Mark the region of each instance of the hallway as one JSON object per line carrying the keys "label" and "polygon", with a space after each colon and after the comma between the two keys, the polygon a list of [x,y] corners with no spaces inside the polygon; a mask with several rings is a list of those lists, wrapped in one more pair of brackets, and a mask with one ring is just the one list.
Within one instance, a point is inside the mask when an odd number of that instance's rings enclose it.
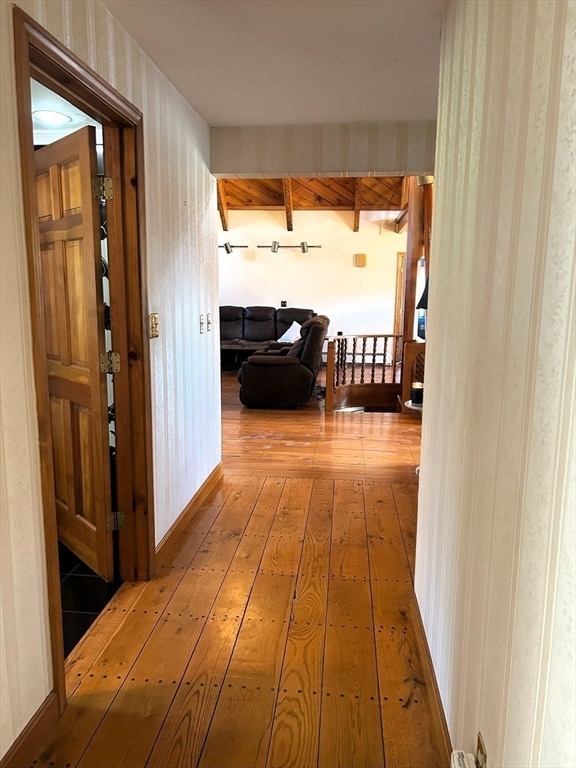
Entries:
{"label": "hallway", "polygon": [[68,707],[57,729],[32,765],[85,768],[195,766],[238,768],[249,766],[404,768],[444,766],[449,763],[428,666],[418,644],[419,628],[412,590],[415,538],[420,422],[413,417],[382,413],[343,412],[325,415],[322,401],[312,401],[297,411],[248,411],[239,406],[234,373],[224,373],[222,399],[224,480],[157,564],[157,575],[150,583],[125,584],[67,660]]}

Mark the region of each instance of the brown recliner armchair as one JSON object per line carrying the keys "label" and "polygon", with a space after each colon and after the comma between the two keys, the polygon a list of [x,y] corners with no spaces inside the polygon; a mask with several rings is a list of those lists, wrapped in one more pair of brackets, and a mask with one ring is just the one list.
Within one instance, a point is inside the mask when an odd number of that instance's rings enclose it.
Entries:
{"label": "brown recliner armchair", "polygon": [[301,337],[290,346],[272,345],[249,357],[243,364],[238,373],[238,379],[241,385],[239,395],[244,406],[251,408],[296,408],[310,399],[314,391],[317,376],[322,364],[322,351],[328,328],[329,320],[326,316],[318,315],[304,322],[301,328]]}

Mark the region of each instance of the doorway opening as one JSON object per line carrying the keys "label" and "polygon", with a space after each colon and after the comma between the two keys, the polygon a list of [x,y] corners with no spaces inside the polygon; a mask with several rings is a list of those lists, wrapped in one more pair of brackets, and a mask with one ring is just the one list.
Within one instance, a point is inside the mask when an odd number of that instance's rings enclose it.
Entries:
{"label": "doorway opening", "polygon": [[[58,339],[58,344],[51,343],[49,323],[46,341],[52,364],[68,352],[78,362],[81,357],[82,335],[81,310],[74,313],[74,302],[82,270],[78,268],[74,243],[81,249],[85,261],[93,250],[97,262],[100,256],[101,274],[96,276],[96,293],[103,306],[103,348],[106,353],[113,351],[107,210],[105,195],[91,195],[98,198],[93,206],[97,209],[96,233],[90,248],[83,247],[73,229],[81,208],[80,178],[72,178],[75,160],[69,159],[70,166],[64,171],[54,165],[55,154],[62,141],[92,125],[98,178],[104,177],[105,163],[102,124],[33,78],[30,83],[33,136],[40,219],[42,261],[45,283],[52,286],[54,300],[46,299],[51,314],[55,315],[60,337],[70,323],[61,305],[69,307],[77,324],[69,340]],[[110,533],[111,556],[109,563],[99,563],[97,554],[87,556],[84,531],[77,531],[75,521],[69,522],[69,515],[85,514],[86,500],[71,499],[57,489],[57,516],[58,548],[64,651],[65,658],[79,641],[120,586],[117,532]],[[104,459],[109,458],[108,467],[104,468],[110,495],[105,504],[106,509],[118,509],[116,489],[116,440],[114,374],[108,373],[106,377],[105,417],[108,427],[103,439]],[[77,456],[61,458],[55,450],[54,462],[56,475],[64,462],[67,474],[77,468],[83,473],[90,469]],[[47,223],[54,216],[58,217],[59,234],[50,237]],[[50,204],[44,198],[46,175],[40,169],[50,168]],[[60,391],[57,398],[52,398],[53,408],[60,410]],[[81,301],[85,303],[88,286],[83,286]],[[71,449],[76,452],[79,448],[71,435]],[[73,483],[79,489],[85,480],[76,478]],[[62,230],[67,230],[66,245],[62,245]],[[52,426],[53,437],[66,437],[57,433],[57,427]]]}
{"label": "doorway opening", "polygon": [[[61,711],[66,700],[59,544],[62,527],[80,526],[74,535],[76,553],[109,583],[117,579],[134,581],[147,579],[153,574],[154,540],[151,435],[151,404],[148,346],[143,319],[146,305],[143,211],[143,176],[138,172],[143,152],[140,112],[19,8],[14,7],[14,22],[17,90],[36,396],[37,401],[50,632],[55,691]],[[95,125],[88,125],[41,150],[34,151],[31,86],[32,80],[52,91],[101,126],[105,188],[109,182],[114,194],[106,200],[106,216],[101,218],[100,193],[93,197],[94,181],[100,190]],[[106,229],[110,295],[109,310],[105,309],[100,243],[101,225]],[[114,368],[105,338],[105,314],[109,314],[114,350],[121,369]],[[109,370],[115,370],[113,403],[109,402],[108,388]],[[124,530],[112,532],[116,519],[125,518]],[[110,426],[114,424],[115,444],[110,446]]]}

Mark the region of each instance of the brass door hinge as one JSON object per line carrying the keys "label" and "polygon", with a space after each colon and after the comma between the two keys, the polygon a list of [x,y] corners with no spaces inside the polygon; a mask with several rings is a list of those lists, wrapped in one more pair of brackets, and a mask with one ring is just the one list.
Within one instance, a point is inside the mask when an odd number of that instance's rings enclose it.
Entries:
{"label": "brass door hinge", "polygon": [[106,530],[109,531],[124,530],[126,523],[126,517],[124,511],[111,511],[106,514]]}
{"label": "brass door hinge", "polygon": [[92,179],[92,193],[93,197],[100,200],[103,199],[108,200],[113,198],[113,182],[112,178],[103,176],[94,176]]}
{"label": "brass door hinge", "polygon": [[118,352],[109,351],[101,354],[99,359],[100,371],[101,373],[110,374],[116,373],[120,371],[120,356]]}

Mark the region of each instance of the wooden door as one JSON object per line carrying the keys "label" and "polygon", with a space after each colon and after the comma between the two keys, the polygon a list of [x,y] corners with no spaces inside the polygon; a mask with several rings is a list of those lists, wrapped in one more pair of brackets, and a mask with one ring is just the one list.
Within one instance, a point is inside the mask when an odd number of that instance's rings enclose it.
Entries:
{"label": "wooden door", "polygon": [[106,530],[106,517],[111,508],[110,465],[106,374],[99,373],[99,356],[104,350],[104,320],[99,229],[99,200],[92,197],[92,178],[97,175],[95,129],[89,126],[35,152],[35,165],[40,237],[40,261],[37,267],[43,294],[44,326],[49,398],[58,538],[91,568],[109,582],[113,577],[112,534]]}

